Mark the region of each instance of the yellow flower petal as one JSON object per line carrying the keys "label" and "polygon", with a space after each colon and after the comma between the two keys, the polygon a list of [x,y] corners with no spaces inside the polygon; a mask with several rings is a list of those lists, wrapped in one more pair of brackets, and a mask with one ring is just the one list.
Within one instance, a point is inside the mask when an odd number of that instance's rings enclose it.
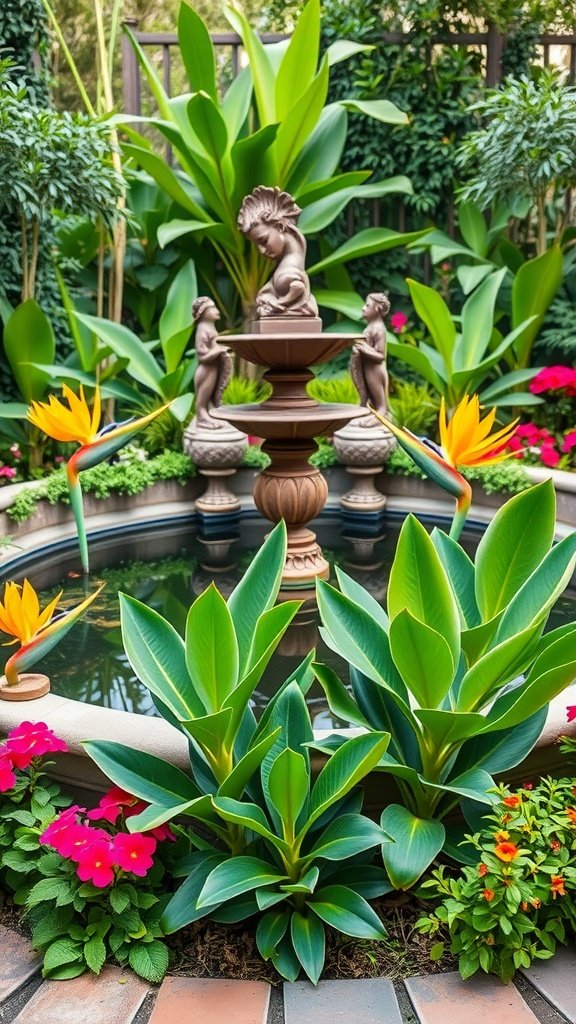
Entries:
{"label": "yellow flower petal", "polygon": [[0,603],[0,631],[13,637],[23,645],[29,643],[43,629],[49,625],[61,596],[61,591],[44,609],[40,610],[38,595],[26,578],[22,586],[10,581],[5,584],[3,603]]}
{"label": "yellow flower petal", "polygon": [[491,409],[482,420],[480,416],[480,405],[478,397],[466,395],[456,408],[449,422],[446,421],[446,410],[444,400],[442,400],[439,418],[439,430],[443,455],[447,463],[453,467],[486,465],[501,461],[509,457],[511,453],[494,452],[497,449],[502,448],[513,434],[518,420],[490,434],[496,415],[496,408]]}
{"label": "yellow flower petal", "polygon": [[49,396],[49,403],[33,402],[27,414],[29,420],[43,432],[56,440],[67,442],[75,441],[82,445],[91,443],[97,435],[101,411],[101,402],[98,388],[95,392],[93,409],[91,413],[81,385],[77,396],[67,385],[63,383],[63,395],[68,404],[67,406],[53,395]]}

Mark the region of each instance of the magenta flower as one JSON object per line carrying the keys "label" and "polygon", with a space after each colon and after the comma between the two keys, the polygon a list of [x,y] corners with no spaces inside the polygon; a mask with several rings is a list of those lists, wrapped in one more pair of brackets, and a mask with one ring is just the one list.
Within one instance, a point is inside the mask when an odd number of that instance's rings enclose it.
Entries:
{"label": "magenta flower", "polygon": [[564,435],[564,439],[562,445],[562,451],[565,453],[569,453],[572,449],[576,447],[576,429],[572,429],[574,430],[569,431]]}
{"label": "magenta flower", "polygon": [[550,367],[545,367],[534,377],[530,383],[530,391],[535,394],[548,391],[559,390],[566,390],[567,395],[572,396],[576,395],[576,369],[567,366],[559,365],[555,365]]}
{"label": "magenta flower", "polygon": [[15,468],[4,465],[0,466],[0,478],[13,479],[17,475],[17,471]]}
{"label": "magenta flower", "polygon": [[114,882],[115,876],[114,868],[116,863],[113,846],[108,837],[88,845],[79,852],[77,859],[78,863],[77,872],[79,878],[85,882],[91,881],[96,888],[105,888]]}
{"label": "magenta flower", "polygon": [[73,805],[60,813],[46,828],[38,840],[41,844],[53,846],[60,853],[59,847],[61,843],[66,841],[66,837],[71,827],[75,827],[78,825],[77,816],[82,813],[85,809],[77,805]]}
{"label": "magenta flower", "polygon": [[56,752],[63,752],[67,750],[66,742],[55,736],[53,731],[44,722],[34,723],[25,721],[13,729],[8,735],[6,747],[15,766],[21,769],[28,768],[33,758]]}
{"label": "magenta flower", "polygon": [[[89,820],[104,820],[114,825],[120,815],[123,811],[126,817],[139,812],[147,807],[134,796],[128,793],[119,787],[112,787],[101,799],[97,807],[88,811],[87,816]],[[130,813],[126,810],[130,808]]]}
{"label": "magenta flower", "polygon": [[176,842],[177,837],[168,824],[162,824],[150,830],[149,834],[155,838],[159,842],[165,841]]}
{"label": "magenta flower", "polygon": [[572,722],[572,721],[576,720],[576,705],[574,706],[568,706],[566,710],[567,710],[567,718],[568,722]]}
{"label": "magenta flower", "polygon": [[4,749],[0,751],[0,792],[6,792],[12,789],[16,782],[16,777],[12,760],[8,752]]}
{"label": "magenta flower", "polygon": [[143,878],[154,864],[152,854],[156,851],[156,839],[139,833],[128,834],[120,833],[114,839],[113,845],[117,863],[124,870]]}
{"label": "magenta flower", "polygon": [[389,318],[389,323],[394,333],[399,334],[403,332],[408,322],[408,316],[404,313],[399,311],[392,314]]}

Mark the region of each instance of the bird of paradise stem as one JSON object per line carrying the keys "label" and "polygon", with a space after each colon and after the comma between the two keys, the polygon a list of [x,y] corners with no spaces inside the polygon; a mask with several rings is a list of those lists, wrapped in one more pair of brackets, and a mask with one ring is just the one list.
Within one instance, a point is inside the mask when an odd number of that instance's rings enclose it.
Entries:
{"label": "bird of paradise stem", "polygon": [[515,430],[518,419],[491,434],[497,411],[493,407],[482,420],[480,412],[480,403],[477,395],[465,395],[454,411],[451,419],[447,419],[445,402],[442,398],[439,416],[440,446],[427,439],[418,437],[406,428],[399,427],[373,410],[374,414],[396,438],[398,442],[424,474],[456,499],[456,508],[449,534],[453,539],[458,540],[470,509],[473,494],[470,484],[459,471],[457,467],[469,467],[484,466],[501,462],[511,457],[513,452],[504,450]]}
{"label": "bird of paradise stem", "polygon": [[89,573],[89,560],[82,493],[79,477],[81,471],[96,466],[117,452],[126,444],[144,427],[168,408],[167,404],[140,418],[106,425],[99,429],[101,414],[101,401],[99,387],[95,388],[92,410],[89,406],[81,385],[77,396],[65,383],[62,391],[67,404],[50,394],[48,402],[33,402],[27,413],[28,420],[50,437],[60,442],[77,442],[80,446],[67,461],[66,470],[69,494],[76,525],[83,572]]}

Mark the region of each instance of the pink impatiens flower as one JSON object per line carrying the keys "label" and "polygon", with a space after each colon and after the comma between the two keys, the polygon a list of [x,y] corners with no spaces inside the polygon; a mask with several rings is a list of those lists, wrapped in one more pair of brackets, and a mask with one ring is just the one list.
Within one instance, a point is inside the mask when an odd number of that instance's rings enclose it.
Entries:
{"label": "pink impatiens flower", "polygon": [[113,845],[117,864],[124,870],[135,874],[143,878],[153,865],[153,855],[156,849],[156,839],[139,833],[128,834],[120,833],[114,839]]}
{"label": "pink impatiens flower", "polygon": [[112,824],[115,823],[122,812],[128,817],[145,809],[146,805],[138,800],[138,798],[118,787],[112,787],[101,799],[97,808],[88,811],[87,816],[89,820],[104,820]]}
{"label": "pink impatiens flower", "polygon": [[564,435],[564,439],[562,445],[562,451],[565,453],[569,453],[572,449],[576,447],[576,429],[572,429],[574,430],[569,431]]}
{"label": "pink impatiens flower", "polygon": [[576,369],[562,365],[556,365],[549,367],[544,367],[532,380],[529,386],[532,393],[537,394],[548,391],[559,390],[566,390],[567,396],[572,396],[576,395]]}
{"label": "pink impatiens flower", "polygon": [[55,735],[53,731],[44,722],[34,723],[25,721],[10,731],[6,743],[6,747],[15,766],[21,769],[28,768],[33,758],[56,752],[63,752],[67,750],[66,743]]}
{"label": "pink impatiens flower", "polygon": [[108,837],[90,844],[80,851],[77,858],[78,863],[77,872],[79,878],[85,882],[91,881],[96,888],[107,888],[115,879],[114,869],[116,862],[113,846]]}
{"label": "pink impatiens flower", "polygon": [[389,318],[389,323],[394,333],[399,334],[403,332],[408,322],[408,316],[404,313],[399,311],[392,314]]}
{"label": "pink impatiens flower", "polygon": [[567,710],[567,721],[570,722],[576,720],[576,705],[574,706],[568,706],[566,710]]}
{"label": "pink impatiens flower", "polygon": [[6,792],[12,789],[16,783],[16,777],[13,763],[8,753],[4,749],[0,753],[0,792]]}

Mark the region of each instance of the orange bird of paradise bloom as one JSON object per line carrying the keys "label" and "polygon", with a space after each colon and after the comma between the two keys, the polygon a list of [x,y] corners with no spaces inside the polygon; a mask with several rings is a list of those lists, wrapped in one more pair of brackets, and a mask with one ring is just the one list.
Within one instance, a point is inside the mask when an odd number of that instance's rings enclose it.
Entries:
{"label": "orange bird of paradise bloom", "polygon": [[77,396],[65,383],[62,390],[66,403],[51,395],[48,402],[33,402],[27,413],[28,420],[48,436],[61,442],[77,442],[80,446],[67,462],[66,469],[70,499],[76,523],[83,570],[86,574],[89,570],[88,548],[85,528],[81,489],[78,477],[79,472],[97,465],[118,451],[126,444],[145,426],[167,409],[168,405],[162,406],[145,416],[117,424],[113,423],[99,429],[101,414],[101,401],[99,387],[95,388],[92,410],[88,405],[81,385]]}
{"label": "orange bird of paradise bloom", "polygon": [[3,600],[0,604],[0,631],[12,638],[1,645],[8,646],[19,643],[19,648],[6,663],[4,673],[8,686],[18,683],[19,674],[31,668],[37,661],[51,650],[68,631],[100,593],[103,584],[75,608],[55,614],[62,595],[62,591],[41,610],[37,592],[26,578],[22,585],[10,581],[5,584]]}
{"label": "orange bird of paradise bloom", "polygon": [[510,457],[514,453],[505,451],[507,443],[514,432],[518,420],[492,433],[496,412],[495,407],[481,419],[478,395],[466,395],[456,408],[450,420],[447,419],[445,402],[442,398],[439,419],[440,447],[425,438],[419,438],[407,429],[399,427],[373,410],[374,414],[395,437],[400,445],[427,476],[450,494],[456,498],[456,509],[449,535],[454,539],[458,539],[471,505],[472,493],[470,485],[458,470],[458,467],[472,467],[498,463]]}

